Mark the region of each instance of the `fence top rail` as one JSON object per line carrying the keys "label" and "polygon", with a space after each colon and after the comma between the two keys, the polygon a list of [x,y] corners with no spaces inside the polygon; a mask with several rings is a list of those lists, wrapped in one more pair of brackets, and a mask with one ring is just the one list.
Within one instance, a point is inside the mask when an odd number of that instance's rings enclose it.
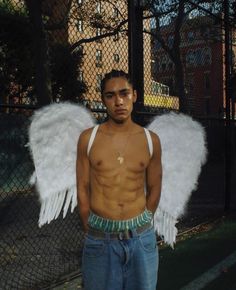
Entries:
{"label": "fence top rail", "polygon": [[[1,108],[12,109],[21,109],[32,110],[36,110],[40,108],[39,106],[27,105],[17,104],[19,105],[13,104],[1,104],[0,102],[0,110]],[[231,123],[235,123],[236,125],[236,119],[225,120],[227,119],[223,117],[222,118],[218,117],[208,116],[196,116],[198,115],[192,117],[196,118],[200,120],[217,121],[221,121],[223,122],[228,121]],[[143,110],[137,110],[135,113],[139,115],[146,115],[153,116],[157,115],[158,111],[154,111],[154,112],[146,110],[142,111]],[[106,113],[106,110],[104,109],[91,109],[91,112],[96,113]],[[159,114],[161,114],[166,113],[161,110],[160,109]],[[167,112],[169,111],[173,111],[177,112],[177,110],[173,110],[167,110]]]}
{"label": "fence top rail", "polygon": [[14,104],[0,104],[0,108],[4,108],[15,109],[24,109],[35,110],[40,108],[37,106],[30,105]]}

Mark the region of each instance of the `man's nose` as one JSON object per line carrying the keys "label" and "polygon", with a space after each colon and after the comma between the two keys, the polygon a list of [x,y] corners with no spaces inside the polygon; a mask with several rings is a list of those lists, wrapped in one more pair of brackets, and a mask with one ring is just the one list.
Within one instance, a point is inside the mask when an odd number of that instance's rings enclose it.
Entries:
{"label": "man's nose", "polygon": [[118,106],[122,105],[123,103],[123,97],[122,99],[120,95],[116,95],[115,98],[115,105]]}

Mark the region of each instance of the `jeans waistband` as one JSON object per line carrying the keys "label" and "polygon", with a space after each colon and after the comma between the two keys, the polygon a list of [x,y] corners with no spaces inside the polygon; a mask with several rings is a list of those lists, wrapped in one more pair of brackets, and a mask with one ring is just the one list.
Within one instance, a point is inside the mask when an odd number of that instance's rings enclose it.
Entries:
{"label": "jeans waistband", "polygon": [[100,231],[89,227],[88,234],[89,235],[95,238],[102,239],[122,240],[126,240],[134,237],[140,234],[146,230],[152,227],[152,223],[148,223],[144,225],[136,228],[137,229],[127,229],[123,231],[113,232],[106,232]]}
{"label": "jeans waistband", "polygon": [[134,229],[144,226],[151,223],[153,216],[152,212],[146,209],[141,213],[141,214],[133,218],[126,220],[113,220],[104,218],[95,214],[95,213],[91,212],[88,219],[88,223],[89,227],[103,232],[117,232]]}

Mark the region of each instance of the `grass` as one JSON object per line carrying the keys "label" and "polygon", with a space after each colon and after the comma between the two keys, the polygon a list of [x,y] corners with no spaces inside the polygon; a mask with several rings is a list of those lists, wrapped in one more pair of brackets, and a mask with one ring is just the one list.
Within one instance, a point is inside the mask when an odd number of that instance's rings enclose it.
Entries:
{"label": "grass", "polygon": [[236,265],[232,266],[232,267],[224,269],[223,270],[219,278],[218,278],[212,282],[207,286],[207,290],[217,290],[215,289],[223,290],[221,289],[228,290],[235,290],[236,288]]}
{"label": "grass", "polygon": [[[166,248],[160,250],[160,258],[158,290],[177,290],[184,286],[224,259],[234,251],[236,250],[236,220],[230,219],[223,219],[217,226],[206,232],[197,234],[190,237],[183,241],[179,241],[176,245],[174,250]],[[228,288],[210,288],[213,289],[218,289],[223,290]]]}

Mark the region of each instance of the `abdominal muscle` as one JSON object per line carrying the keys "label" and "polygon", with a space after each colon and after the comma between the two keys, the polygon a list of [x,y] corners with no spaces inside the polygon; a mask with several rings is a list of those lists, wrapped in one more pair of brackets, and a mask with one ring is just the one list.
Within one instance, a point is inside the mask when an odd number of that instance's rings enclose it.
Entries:
{"label": "abdominal muscle", "polygon": [[119,220],[124,220],[132,218],[138,215],[144,211],[146,204],[146,199],[144,191],[144,172],[135,173],[130,171],[126,167],[122,168],[116,168],[107,172],[100,172],[95,169],[91,169],[90,178],[91,182],[90,193],[90,207],[91,211],[98,215],[108,219]]}

